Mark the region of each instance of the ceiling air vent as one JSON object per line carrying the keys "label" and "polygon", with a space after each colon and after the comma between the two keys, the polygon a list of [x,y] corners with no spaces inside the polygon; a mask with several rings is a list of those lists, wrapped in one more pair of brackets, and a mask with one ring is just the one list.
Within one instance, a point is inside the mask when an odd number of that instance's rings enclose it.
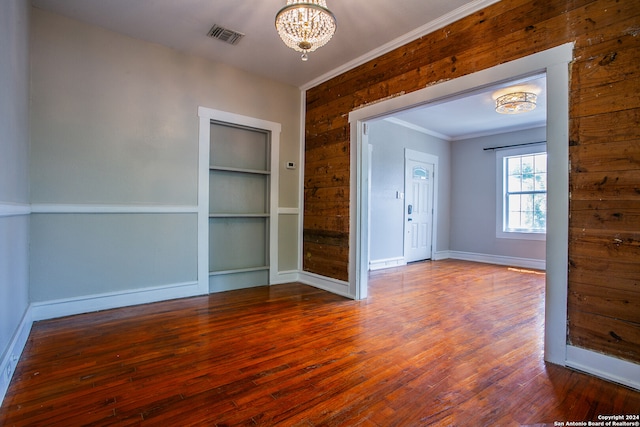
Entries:
{"label": "ceiling air vent", "polygon": [[207,34],[209,37],[220,40],[226,43],[234,45],[238,43],[245,34],[232,30],[219,26],[214,24]]}

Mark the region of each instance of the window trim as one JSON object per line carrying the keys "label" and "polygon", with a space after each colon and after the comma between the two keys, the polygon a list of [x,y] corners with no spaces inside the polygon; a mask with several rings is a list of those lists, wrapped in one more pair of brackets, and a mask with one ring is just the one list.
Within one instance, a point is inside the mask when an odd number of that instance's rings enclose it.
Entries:
{"label": "window trim", "polygon": [[496,239],[541,240],[546,240],[546,232],[523,232],[515,230],[513,231],[504,231],[503,229],[505,210],[505,194],[504,181],[505,177],[504,168],[504,158],[512,156],[525,155],[539,153],[543,152],[547,153],[547,148],[545,143],[541,143],[518,147],[496,150]]}

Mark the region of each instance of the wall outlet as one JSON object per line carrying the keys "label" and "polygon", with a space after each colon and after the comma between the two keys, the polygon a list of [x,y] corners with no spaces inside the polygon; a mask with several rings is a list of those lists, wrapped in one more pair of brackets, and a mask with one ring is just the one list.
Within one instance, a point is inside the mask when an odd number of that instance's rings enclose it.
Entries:
{"label": "wall outlet", "polygon": [[287,169],[294,169],[296,168],[296,164],[295,162],[288,161],[285,165]]}

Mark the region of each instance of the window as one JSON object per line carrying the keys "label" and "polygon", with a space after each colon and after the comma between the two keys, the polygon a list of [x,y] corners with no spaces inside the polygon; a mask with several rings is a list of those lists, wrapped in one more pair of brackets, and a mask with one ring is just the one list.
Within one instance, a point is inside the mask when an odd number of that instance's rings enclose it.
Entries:
{"label": "window", "polygon": [[428,179],[428,175],[426,169],[422,167],[417,166],[413,168],[413,179],[427,180]]}
{"label": "window", "polygon": [[498,222],[497,237],[508,238],[540,239],[545,237],[546,230],[547,172],[547,155],[542,146],[535,146],[505,151],[498,154],[498,172],[500,177],[498,184]]}

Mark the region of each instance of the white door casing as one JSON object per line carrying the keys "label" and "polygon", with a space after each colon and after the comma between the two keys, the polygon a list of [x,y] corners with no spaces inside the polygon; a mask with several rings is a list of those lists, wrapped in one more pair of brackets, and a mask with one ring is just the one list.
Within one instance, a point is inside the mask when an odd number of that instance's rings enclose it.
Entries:
{"label": "white door casing", "polygon": [[[454,79],[438,83],[419,90],[371,104],[354,110],[349,113],[351,136],[351,163],[353,172],[351,183],[351,206],[355,207],[352,216],[352,230],[357,231],[351,235],[352,261],[350,275],[350,285],[356,289],[354,296],[366,295],[367,277],[368,234],[361,231],[367,223],[368,209],[365,187],[368,171],[367,158],[362,155],[362,126],[366,121],[383,117],[404,109],[453,96],[461,96],[482,87],[546,72],[548,89],[547,132],[549,179],[557,184],[548,193],[546,269],[545,311],[545,341],[544,356],[546,361],[562,365],[567,365],[566,323],[567,319],[568,231],[568,111],[569,65],[573,58],[574,43],[567,43],[556,47]],[[609,368],[603,366],[600,376],[608,377]],[[591,368],[582,368],[589,372]]]}
{"label": "white door casing", "polygon": [[[269,236],[278,236],[278,223],[277,218],[278,204],[279,143],[282,124],[251,117],[200,106],[198,110],[199,124],[199,155],[198,178],[198,285],[201,294],[209,293],[209,189],[211,121],[224,122],[269,131],[271,135],[270,169],[271,173],[269,183]],[[278,249],[278,240],[272,237],[269,241],[269,283],[277,283]]]}

